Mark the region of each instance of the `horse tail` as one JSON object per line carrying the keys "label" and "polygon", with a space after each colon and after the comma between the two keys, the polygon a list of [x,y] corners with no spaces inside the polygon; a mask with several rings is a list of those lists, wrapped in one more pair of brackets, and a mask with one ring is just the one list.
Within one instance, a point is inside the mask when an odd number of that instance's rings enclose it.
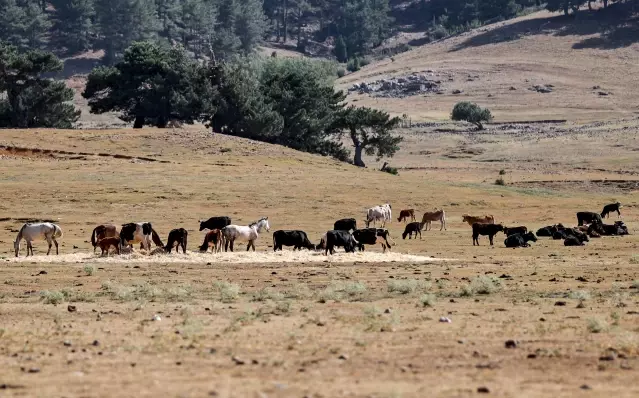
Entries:
{"label": "horse tail", "polygon": [[97,239],[98,228],[99,230],[100,226],[96,226],[98,227],[95,227],[92,233],[91,238],[91,242],[93,247],[95,248],[97,244],[96,237]]}
{"label": "horse tail", "polygon": [[153,242],[159,247],[164,247],[164,245],[161,240],[159,236],[155,230],[153,229],[152,228],[151,233]]}
{"label": "horse tail", "polygon": [[56,224],[53,224],[54,228],[54,236],[52,236],[56,238],[60,238],[63,236],[63,232],[61,228]]}

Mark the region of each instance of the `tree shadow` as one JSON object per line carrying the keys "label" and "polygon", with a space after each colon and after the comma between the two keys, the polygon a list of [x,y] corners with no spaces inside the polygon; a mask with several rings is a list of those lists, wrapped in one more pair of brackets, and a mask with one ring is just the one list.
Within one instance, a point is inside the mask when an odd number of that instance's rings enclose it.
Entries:
{"label": "tree shadow", "polygon": [[591,36],[599,33],[600,37],[592,37],[586,38],[574,44],[573,49],[597,48],[604,49],[612,49],[630,46],[639,41],[639,29],[637,25],[639,18],[634,14],[635,2],[615,3],[606,9],[592,10],[582,10],[575,16],[568,16],[560,15],[544,18],[527,19],[513,24],[507,24],[472,37],[454,47],[451,52],[459,51],[467,48],[478,47],[493,44],[514,41],[526,36],[543,35],[568,36]]}

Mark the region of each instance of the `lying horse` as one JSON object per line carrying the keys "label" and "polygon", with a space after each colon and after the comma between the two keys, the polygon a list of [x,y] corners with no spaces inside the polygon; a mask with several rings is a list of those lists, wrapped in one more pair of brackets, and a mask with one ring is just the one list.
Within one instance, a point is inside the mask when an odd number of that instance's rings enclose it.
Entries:
{"label": "lying horse", "polygon": [[21,240],[24,239],[27,243],[27,257],[30,251],[33,256],[33,250],[32,241],[42,239],[46,240],[48,243],[48,248],[47,255],[49,255],[52,247],[52,241],[55,245],[56,249],[56,255],[59,255],[57,238],[61,238],[63,234],[62,230],[58,225],[51,223],[26,223],[21,228],[14,243],[15,257],[19,256]]}
{"label": "lying horse", "polygon": [[168,236],[166,245],[164,248],[167,253],[170,253],[174,246],[176,246],[176,253],[179,253],[180,246],[183,250],[183,253],[186,253],[187,242],[188,232],[183,228],[179,228],[171,230]]}
{"label": "lying horse", "polygon": [[159,247],[165,247],[159,236],[153,228],[151,222],[139,222],[137,223],[133,223],[123,224],[120,233],[120,244],[121,248],[127,246],[132,246],[133,244],[140,243],[142,248],[148,251],[150,250],[151,242],[152,241]]}
{"label": "lying horse", "polygon": [[209,247],[213,246],[213,252],[216,253],[220,252],[224,243],[224,239],[222,233],[220,229],[214,229],[210,231],[205,235],[204,241],[200,248],[200,252],[207,252]]}
{"label": "lying horse", "polygon": [[232,253],[235,240],[246,241],[248,242],[247,251],[252,247],[255,252],[255,239],[256,241],[262,229],[266,229],[267,232],[270,231],[268,217],[264,217],[248,226],[228,225],[222,229],[222,233],[225,240],[225,251],[228,251],[229,244]]}
{"label": "lying horse", "polygon": [[120,255],[120,240],[119,236],[117,237],[107,237],[99,240],[96,245],[101,248],[101,256],[106,255],[108,258],[110,247],[114,247],[117,254]]}
{"label": "lying horse", "polygon": [[94,249],[94,254],[97,246],[98,248],[98,242],[102,239],[109,237],[117,237],[119,240],[119,234],[115,225],[111,224],[103,224],[97,226],[93,231],[91,237],[91,242]]}

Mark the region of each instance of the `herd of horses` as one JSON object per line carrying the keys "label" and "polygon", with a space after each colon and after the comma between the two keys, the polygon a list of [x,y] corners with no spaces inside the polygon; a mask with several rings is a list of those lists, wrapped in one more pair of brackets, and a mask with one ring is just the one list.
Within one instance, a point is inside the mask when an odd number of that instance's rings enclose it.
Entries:
{"label": "herd of horses", "polygon": [[[479,236],[488,236],[491,246],[496,233],[503,232],[506,236],[504,243],[506,247],[530,247],[528,242],[537,240],[537,236],[549,236],[555,239],[563,239],[566,246],[582,245],[592,237],[612,235],[628,235],[628,230],[623,221],[617,221],[612,225],[605,224],[602,220],[614,212],[621,218],[620,202],[605,205],[601,214],[592,212],[577,212],[578,227],[566,228],[561,223],[539,229],[536,235],[525,226],[507,227],[496,223],[493,215],[473,216],[464,213],[461,220],[472,227],[473,245],[479,245]],[[395,244],[384,224],[392,220],[392,209],[389,203],[367,209],[365,221],[366,228],[358,229],[356,219],[348,218],[337,220],[332,229],[323,234],[318,245],[311,243],[306,232],[299,230],[278,230],[273,233],[273,251],[281,250],[285,246],[292,246],[294,250],[305,248],[311,250],[323,250],[325,254],[334,253],[335,247],[343,247],[346,252],[363,251],[366,245],[380,244],[385,251]],[[102,256],[109,255],[111,247],[120,255],[125,249],[133,251],[133,245],[140,244],[140,248],[150,252],[152,243],[168,254],[174,249],[186,252],[188,241],[188,231],[181,227],[170,231],[165,246],[150,221],[122,224],[119,232],[114,224],[102,224],[94,228],[90,238],[94,251],[99,247]],[[211,247],[213,252],[234,251],[234,242],[247,242],[246,250],[255,249],[255,242],[263,230],[270,231],[269,218],[264,217],[246,226],[232,224],[229,216],[219,216],[200,221],[199,231],[207,231],[202,244],[199,248],[200,252],[207,252]],[[49,255],[54,244],[59,255],[58,240],[63,236],[62,229],[56,224],[45,222],[41,223],[27,223],[22,226],[14,242],[15,257],[19,256],[21,241],[27,241],[27,256],[33,255],[32,241],[47,240]],[[441,222],[440,231],[446,229],[446,215],[443,209],[424,213],[421,222],[416,221],[414,209],[401,210],[397,220],[407,222],[402,239],[417,237],[424,230],[429,230],[432,222]],[[376,227],[377,222],[381,222],[381,228]]]}

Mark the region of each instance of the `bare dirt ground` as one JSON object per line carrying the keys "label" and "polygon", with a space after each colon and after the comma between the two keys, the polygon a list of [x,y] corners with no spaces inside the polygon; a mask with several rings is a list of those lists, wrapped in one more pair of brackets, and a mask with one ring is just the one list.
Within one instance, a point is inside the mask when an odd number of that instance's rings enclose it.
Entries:
{"label": "bare dirt ground", "polygon": [[[636,373],[639,363],[639,288],[637,223],[639,198],[636,188],[616,189],[592,181],[637,180],[636,118],[606,124],[491,127],[484,133],[469,132],[456,125],[422,127],[406,131],[402,150],[391,163],[401,168],[399,177],[281,148],[208,133],[200,129],[71,131],[7,130],[0,135],[0,257],[0,390],[2,396],[105,397],[109,396],[234,397],[371,397],[476,396],[486,388],[493,397],[637,396]],[[150,220],[164,240],[171,228],[184,227],[189,231],[189,250],[196,251],[204,234],[198,231],[198,219],[225,214],[241,225],[268,215],[272,229],[304,229],[315,243],[337,218],[354,217],[361,221],[366,207],[391,202],[396,217],[400,208],[416,208],[418,214],[442,206],[448,214],[448,230],[440,232],[438,223],[419,240],[401,240],[403,225],[395,220],[388,225],[396,243],[390,255],[370,246],[366,254],[323,256],[308,252],[271,254],[272,237],[266,233],[257,240],[258,252],[148,256],[141,254],[105,259],[93,257],[89,237],[95,224]],[[633,235],[593,240],[583,247],[565,248],[562,242],[541,238],[530,249],[505,249],[501,233],[491,248],[483,237],[479,248],[472,245],[469,227],[461,222],[462,213],[491,214],[506,225],[526,225],[531,229],[558,222],[574,226],[576,210],[597,210],[615,199],[623,203],[622,214]],[[33,219],[57,221],[64,231],[59,257],[43,257],[47,244],[35,242],[36,257],[13,259],[12,242],[22,222]],[[506,186],[493,185],[501,169]]]}
{"label": "bare dirt ground", "polygon": [[[624,19],[611,13],[582,10],[578,19],[567,18],[555,13],[539,12],[520,18],[494,24],[435,42],[369,65],[338,80],[339,87],[347,89],[355,83],[376,81],[384,78],[406,76],[414,73],[425,74],[432,80],[441,81],[442,94],[431,93],[402,98],[376,98],[366,94],[351,94],[348,99],[356,104],[382,108],[396,115],[407,114],[415,121],[448,119],[455,102],[464,100],[476,102],[492,111],[497,121],[505,121],[565,119],[578,122],[615,119],[635,115],[637,99],[638,53],[637,34],[633,27],[636,21],[625,24]],[[540,93],[530,89],[536,85],[554,85],[552,93]],[[462,93],[454,94],[457,89]]]}

